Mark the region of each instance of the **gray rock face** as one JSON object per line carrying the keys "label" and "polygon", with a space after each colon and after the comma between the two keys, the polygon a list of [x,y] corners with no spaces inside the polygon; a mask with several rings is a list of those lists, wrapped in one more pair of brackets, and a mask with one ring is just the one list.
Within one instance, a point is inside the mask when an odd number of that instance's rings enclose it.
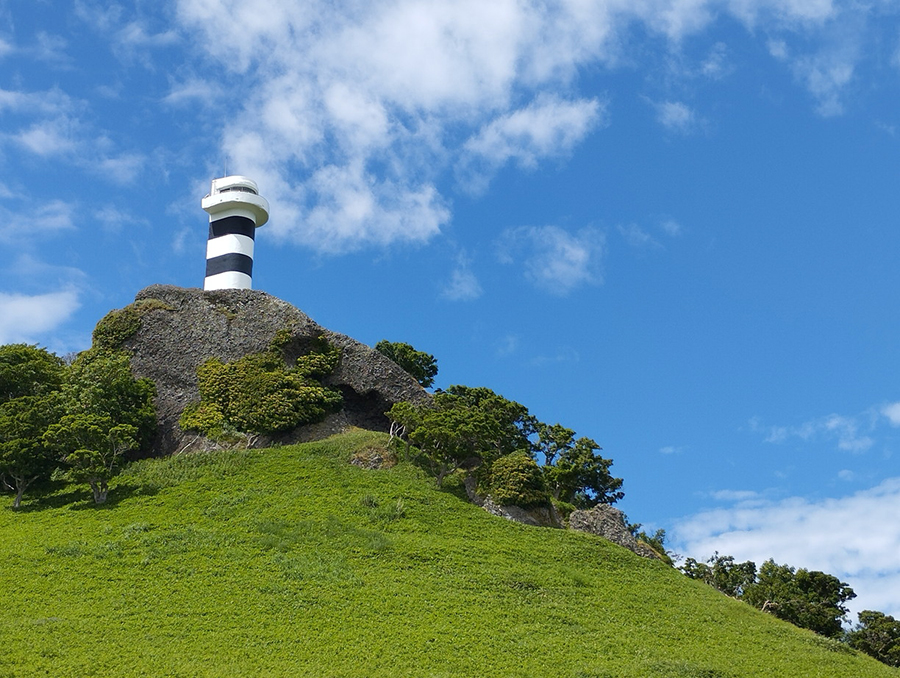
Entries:
{"label": "gray rock face", "polygon": [[603,537],[614,543],[624,547],[643,557],[659,559],[655,551],[635,538],[627,528],[623,512],[609,505],[600,504],[588,510],[577,510],[572,512],[569,517],[569,528],[577,530],[587,532]]}
{"label": "gray rock face", "polygon": [[517,522],[533,526],[562,528],[562,519],[554,506],[538,506],[527,509],[517,506],[499,505],[489,496],[483,497],[476,492],[476,478],[469,476],[464,479],[464,486],[468,496],[471,501],[493,515]]}
{"label": "gray rock face", "polygon": [[319,439],[352,425],[377,430],[387,430],[389,423],[384,413],[399,401],[423,402],[431,397],[407,372],[375,350],[346,336],[321,327],[293,306],[264,292],[253,290],[222,290],[206,292],[197,288],[154,285],[138,292],[135,301],[155,300],[160,303],[145,306],[139,330],[122,344],[132,354],[131,365],[135,377],[146,377],[155,382],[157,389],[158,434],[154,446],[154,454],[169,454],[203,442],[179,430],[178,420],[185,406],[199,400],[196,371],[198,366],[213,356],[226,363],[267,349],[278,331],[286,329],[291,333],[284,352],[290,362],[306,353],[319,336],[342,349],[341,362],[324,383],[341,391],[344,399],[344,408],[320,423],[302,427],[276,439],[259,439],[258,445]]}

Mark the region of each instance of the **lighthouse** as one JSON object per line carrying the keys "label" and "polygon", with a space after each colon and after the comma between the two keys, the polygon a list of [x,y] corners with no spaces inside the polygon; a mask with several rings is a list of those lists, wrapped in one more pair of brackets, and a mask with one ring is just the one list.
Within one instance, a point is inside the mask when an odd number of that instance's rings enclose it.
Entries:
{"label": "lighthouse", "polygon": [[209,215],[209,236],[207,248],[204,290],[235,289],[251,289],[255,234],[255,229],[265,224],[268,220],[269,201],[259,195],[257,183],[246,177],[237,175],[213,179],[210,193],[202,199],[201,206]]}

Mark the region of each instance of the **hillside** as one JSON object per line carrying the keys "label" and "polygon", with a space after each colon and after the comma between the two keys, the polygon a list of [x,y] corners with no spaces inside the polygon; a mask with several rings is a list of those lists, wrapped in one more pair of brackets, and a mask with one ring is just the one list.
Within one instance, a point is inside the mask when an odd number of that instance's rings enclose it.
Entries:
{"label": "hillside", "polygon": [[62,486],[40,499],[27,499],[20,511],[0,510],[0,535],[6,556],[0,560],[0,582],[6,603],[0,613],[0,676],[433,676],[613,678],[643,676],[712,678],[745,676],[855,678],[897,675],[894,669],[730,599],[656,561],[645,559],[590,534],[521,525],[493,517],[450,490],[439,490],[416,469],[403,464],[387,470],[364,470],[346,462],[355,450],[384,444],[384,435],[356,430],[321,442],[270,449],[199,454],[135,462],[117,480],[107,505],[95,507],[84,487]]}

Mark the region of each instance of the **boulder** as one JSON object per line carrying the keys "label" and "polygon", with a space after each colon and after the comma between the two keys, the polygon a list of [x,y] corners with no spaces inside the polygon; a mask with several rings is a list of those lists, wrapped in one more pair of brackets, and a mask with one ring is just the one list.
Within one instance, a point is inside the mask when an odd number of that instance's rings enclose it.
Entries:
{"label": "boulder", "polygon": [[211,357],[228,363],[249,354],[267,350],[278,332],[287,330],[289,337],[283,345],[286,358],[290,362],[307,353],[319,337],[342,349],[341,360],[334,372],[323,380],[326,385],[341,390],[344,402],[343,409],[319,423],[301,427],[276,438],[261,437],[254,443],[259,446],[319,439],[353,426],[376,430],[387,430],[389,425],[385,412],[399,401],[424,402],[431,397],[406,371],[373,349],[351,338],[322,327],[292,305],[262,291],[233,289],[212,291],[163,285],[153,285],[138,292],[133,306],[139,309],[140,324],[136,331],[123,341],[122,347],[131,353],[131,366],[135,377],[147,377],[157,385],[158,431],[152,448],[155,454],[170,454],[209,443],[193,434],[186,434],[178,427],[178,419],[187,404],[199,401],[196,368]]}
{"label": "boulder", "polygon": [[603,537],[616,544],[628,549],[642,557],[660,559],[659,555],[647,545],[637,540],[627,527],[623,512],[609,505],[600,504],[588,510],[577,510],[572,512],[569,517],[569,528],[577,530],[587,532]]}

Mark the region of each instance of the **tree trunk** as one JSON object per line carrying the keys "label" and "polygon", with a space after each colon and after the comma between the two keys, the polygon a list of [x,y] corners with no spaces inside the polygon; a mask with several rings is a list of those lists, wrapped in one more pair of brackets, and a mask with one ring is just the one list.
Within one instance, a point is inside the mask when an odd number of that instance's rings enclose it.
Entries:
{"label": "tree trunk", "polygon": [[91,487],[95,504],[101,504],[106,501],[108,492],[108,485],[105,481],[93,479],[89,481],[90,488]]}

